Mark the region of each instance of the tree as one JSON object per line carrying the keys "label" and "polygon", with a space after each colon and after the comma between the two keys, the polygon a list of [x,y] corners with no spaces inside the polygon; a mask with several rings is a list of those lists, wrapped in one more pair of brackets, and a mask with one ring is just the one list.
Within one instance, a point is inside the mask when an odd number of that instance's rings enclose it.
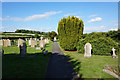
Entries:
{"label": "tree", "polygon": [[57,36],[57,33],[54,31],[50,32],[48,32],[48,35],[53,42],[54,38],[55,37]]}
{"label": "tree", "polygon": [[60,46],[65,50],[78,50],[76,49],[78,41],[82,38],[84,25],[82,20],[78,18],[73,16],[71,17],[69,16],[68,18],[62,17],[64,18],[60,20],[58,24],[58,37],[60,41]]}
{"label": "tree", "polygon": [[34,37],[37,38],[39,38],[39,35],[36,33]]}

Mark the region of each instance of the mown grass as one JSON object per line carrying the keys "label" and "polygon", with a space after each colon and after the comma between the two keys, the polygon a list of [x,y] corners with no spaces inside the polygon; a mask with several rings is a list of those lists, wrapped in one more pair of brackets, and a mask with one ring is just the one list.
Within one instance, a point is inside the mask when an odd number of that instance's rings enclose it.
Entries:
{"label": "mown grass", "polygon": [[[62,51],[63,51],[65,55],[69,58],[69,60],[72,64],[77,73],[79,74],[81,78],[100,78],[109,79],[107,80],[114,78],[112,79],[116,79],[114,76],[110,75],[107,73],[103,71],[103,70],[106,64],[107,65],[116,65],[114,66],[118,65],[118,60],[120,60],[120,59],[116,58],[112,58],[112,56],[107,56],[101,55],[103,56],[99,55],[92,55],[92,57],[90,58],[84,58],[84,55],[77,52],[72,53],[74,52],[64,52],[64,50],[60,47]],[[60,42],[57,42],[59,45],[60,46]]]}
{"label": "mown grass", "polygon": [[[94,55],[93,54],[91,58],[84,58],[84,55],[79,53],[68,52],[64,52],[64,54],[68,57],[70,62],[73,64],[74,68],[81,77],[82,75],[82,78],[116,78],[103,71],[105,65],[107,64],[108,65],[112,65],[110,64],[114,65],[118,65],[118,59],[117,58],[113,58],[110,56],[106,56]],[[80,63],[78,64],[76,66],[76,63]]]}
{"label": "mown grass", "polygon": [[[47,55],[43,55],[42,52],[42,50],[36,50],[35,48],[27,47],[27,54],[29,54],[25,57],[21,57],[17,54],[19,54],[19,47],[14,46],[8,47],[2,47],[4,50],[5,54],[2,58],[2,75],[3,79],[6,78],[44,78],[45,76],[46,71],[50,55],[50,54],[52,50],[52,46],[53,42],[50,42],[45,48],[47,51],[48,49],[48,53]],[[36,55],[34,54],[38,53],[40,54]]]}

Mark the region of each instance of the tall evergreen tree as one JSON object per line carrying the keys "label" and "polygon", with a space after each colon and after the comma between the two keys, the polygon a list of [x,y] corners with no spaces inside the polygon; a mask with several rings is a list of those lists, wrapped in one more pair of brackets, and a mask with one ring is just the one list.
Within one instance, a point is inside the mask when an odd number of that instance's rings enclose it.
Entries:
{"label": "tall evergreen tree", "polygon": [[78,18],[73,16],[71,17],[69,16],[68,18],[62,17],[64,18],[60,20],[58,24],[58,35],[60,42],[60,46],[65,50],[76,50],[77,44],[80,38],[81,40],[83,33],[84,25],[82,20]]}

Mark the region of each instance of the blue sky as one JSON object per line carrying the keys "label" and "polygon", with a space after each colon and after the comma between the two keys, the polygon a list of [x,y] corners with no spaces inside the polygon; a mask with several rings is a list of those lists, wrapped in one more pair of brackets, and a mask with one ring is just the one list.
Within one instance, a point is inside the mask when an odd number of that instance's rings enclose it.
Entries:
{"label": "blue sky", "polygon": [[45,32],[52,31],[56,31],[57,33],[58,22],[59,22],[61,18],[65,17],[72,16],[72,15],[78,17],[83,20],[84,24],[84,33],[99,32],[106,32],[110,30],[116,30],[118,27],[118,3],[116,2],[73,2],[68,2],[64,3],[60,2],[44,2],[46,3],[40,2],[3,2],[2,5],[2,18],[0,18],[1,21],[2,19],[2,26],[0,27],[0,31],[14,31],[17,29],[24,29],[41,31]]}

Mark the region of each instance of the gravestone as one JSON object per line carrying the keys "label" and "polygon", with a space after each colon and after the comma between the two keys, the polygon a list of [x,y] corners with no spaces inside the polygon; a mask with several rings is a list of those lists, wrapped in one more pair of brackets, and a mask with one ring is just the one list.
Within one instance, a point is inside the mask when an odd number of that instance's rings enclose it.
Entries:
{"label": "gravestone", "polygon": [[35,45],[37,45],[37,40],[35,40]]}
{"label": "gravestone", "polygon": [[54,41],[56,41],[56,37],[54,37]]}
{"label": "gravestone", "polygon": [[11,46],[11,41],[8,39],[7,38],[8,46]]}
{"label": "gravestone", "polygon": [[45,44],[45,40],[43,40],[43,47],[44,47],[46,43]]}
{"label": "gravestone", "polygon": [[39,39],[36,40],[39,41]]}
{"label": "gravestone", "polygon": [[27,39],[29,38],[25,38],[25,41],[29,40]]}
{"label": "gravestone", "polygon": [[37,38],[34,38],[34,40],[37,40]]}
{"label": "gravestone", "polygon": [[31,44],[32,38],[30,38],[29,43],[30,46]]}
{"label": "gravestone", "polygon": [[0,40],[0,45],[3,46],[3,40]]}
{"label": "gravestone", "polygon": [[43,40],[43,37],[41,35],[40,39]]}
{"label": "gravestone", "polygon": [[113,54],[112,53],[112,58],[117,58],[119,57],[115,54],[115,50],[116,49],[112,48]]}
{"label": "gravestone", "polygon": [[4,40],[4,47],[8,47],[8,40]]}
{"label": "gravestone", "polygon": [[2,49],[0,49],[0,55],[3,56],[4,54],[4,50]]}
{"label": "gravestone", "polygon": [[11,43],[11,45],[14,45],[14,40],[12,40]]}
{"label": "gravestone", "polygon": [[47,37],[47,43],[49,43],[49,39]]}
{"label": "gravestone", "polygon": [[35,47],[35,40],[31,40],[31,47]]}
{"label": "gravestone", "polygon": [[27,47],[26,43],[23,43],[19,46],[20,50],[20,56],[26,56],[27,54]]}
{"label": "gravestone", "polygon": [[92,47],[90,43],[86,43],[84,48],[85,50],[84,57],[91,57],[91,51]]}
{"label": "gravestone", "polygon": [[44,40],[45,44],[47,43],[47,39]]}
{"label": "gravestone", "polygon": [[40,48],[43,48],[44,46],[43,40],[41,40],[40,43]]}
{"label": "gravestone", "polygon": [[18,47],[25,42],[23,41],[25,40],[19,39],[18,39]]}

